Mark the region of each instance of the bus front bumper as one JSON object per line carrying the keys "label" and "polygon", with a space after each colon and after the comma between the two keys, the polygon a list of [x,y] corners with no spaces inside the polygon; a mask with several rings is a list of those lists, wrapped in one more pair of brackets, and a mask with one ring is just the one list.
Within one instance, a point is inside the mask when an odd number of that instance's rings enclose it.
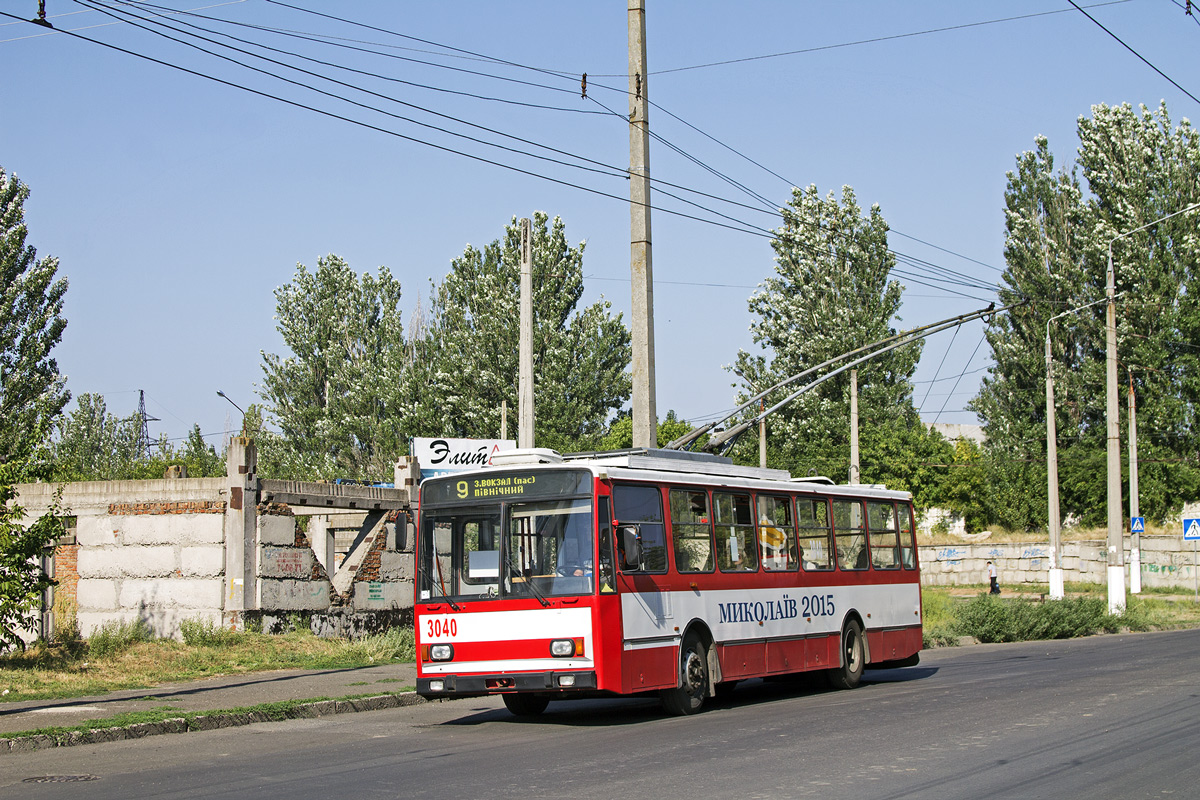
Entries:
{"label": "bus front bumper", "polygon": [[566,694],[577,691],[594,691],[597,687],[596,673],[591,671],[549,671],[533,673],[462,675],[447,674],[428,678],[417,678],[417,694],[428,699],[467,697],[510,692],[549,692]]}

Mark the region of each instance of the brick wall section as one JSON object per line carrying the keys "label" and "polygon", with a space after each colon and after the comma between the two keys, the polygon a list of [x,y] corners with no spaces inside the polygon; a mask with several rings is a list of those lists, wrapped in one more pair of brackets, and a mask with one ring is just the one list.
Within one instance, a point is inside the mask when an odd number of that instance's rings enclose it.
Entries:
{"label": "brick wall section", "polygon": [[380,568],[382,556],[387,544],[387,535],[382,535],[375,538],[369,551],[359,566],[355,576],[355,582],[372,581],[380,581]]}
{"label": "brick wall section", "polygon": [[76,613],[78,605],[78,584],[79,580],[78,563],[78,555],[79,547],[77,543],[57,545],[54,552],[54,576],[58,583],[54,590],[54,600],[56,619],[55,624],[76,623]]}
{"label": "brick wall section", "polygon": [[175,502],[155,502],[111,503],[108,508],[109,515],[115,516],[157,514],[223,514],[226,509],[225,501],[177,501]]}

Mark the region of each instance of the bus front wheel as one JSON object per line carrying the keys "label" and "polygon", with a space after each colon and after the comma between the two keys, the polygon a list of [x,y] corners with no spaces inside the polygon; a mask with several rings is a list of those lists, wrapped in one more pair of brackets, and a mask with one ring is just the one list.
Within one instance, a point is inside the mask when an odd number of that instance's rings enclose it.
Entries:
{"label": "bus front wheel", "polygon": [[549,699],[543,696],[528,694],[503,694],[503,701],[507,709],[517,717],[530,717],[539,715],[547,708]]}
{"label": "bus front wheel", "polygon": [[844,627],[841,638],[841,652],[842,666],[829,670],[828,675],[830,684],[837,689],[853,689],[859,684],[865,665],[865,650],[861,625],[856,620],[850,620]]}
{"label": "bus front wheel", "polygon": [[680,650],[680,678],[678,687],[662,691],[662,699],[665,710],[670,714],[679,716],[694,714],[700,710],[708,693],[709,683],[707,650],[700,638],[690,632],[683,641]]}

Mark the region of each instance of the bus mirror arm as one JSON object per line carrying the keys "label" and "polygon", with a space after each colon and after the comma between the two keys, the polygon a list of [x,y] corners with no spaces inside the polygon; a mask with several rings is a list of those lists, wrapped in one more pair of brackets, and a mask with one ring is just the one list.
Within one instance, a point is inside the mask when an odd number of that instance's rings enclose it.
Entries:
{"label": "bus mirror arm", "polygon": [[618,527],[623,553],[623,560],[625,564],[640,568],[641,562],[641,541],[640,530],[637,525],[622,525]]}

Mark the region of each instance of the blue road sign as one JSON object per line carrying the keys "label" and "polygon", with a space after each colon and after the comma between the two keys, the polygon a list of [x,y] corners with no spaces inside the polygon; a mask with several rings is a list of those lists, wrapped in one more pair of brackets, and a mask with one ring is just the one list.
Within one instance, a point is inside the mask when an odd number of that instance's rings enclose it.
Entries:
{"label": "blue road sign", "polygon": [[1194,518],[1183,520],[1184,540],[1200,540],[1200,519]]}
{"label": "blue road sign", "polygon": [[1145,524],[1144,517],[1131,517],[1131,532],[1136,533],[1145,533]]}

